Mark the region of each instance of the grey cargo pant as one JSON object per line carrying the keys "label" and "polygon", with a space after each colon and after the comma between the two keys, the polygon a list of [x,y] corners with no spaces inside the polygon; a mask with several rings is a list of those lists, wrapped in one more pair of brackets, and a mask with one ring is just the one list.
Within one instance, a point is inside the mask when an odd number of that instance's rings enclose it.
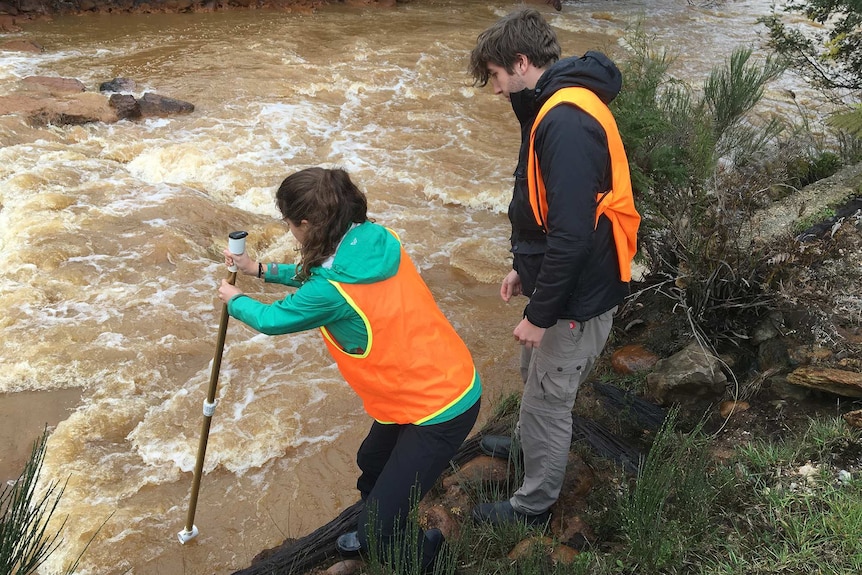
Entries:
{"label": "grey cargo pant", "polygon": [[572,410],[580,385],[587,377],[608,339],[616,307],[610,310],[585,322],[561,320],[545,331],[540,347],[531,350],[524,348],[522,355],[522,373],[525,377],[525,386],[521,402],[517,433],[521,444],[525,474],[524,482],[509,501],[516,511],[532,515],[544,512],[558,499],[563,482],[572,436]]}

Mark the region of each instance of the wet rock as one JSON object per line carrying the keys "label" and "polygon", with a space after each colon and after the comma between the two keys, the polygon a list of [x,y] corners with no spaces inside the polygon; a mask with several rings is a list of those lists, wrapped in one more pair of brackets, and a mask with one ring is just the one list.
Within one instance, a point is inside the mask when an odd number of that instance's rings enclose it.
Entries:
{"label": "wet rock", "polygon": [[34,125],[62,125],[71,124],[75,125],[93,122],[102,122],[109,123],[118,121],[117,114],[110,106],[105,98],[98,94],[85,92],[60,98],[19,94],[0,96],[0,115],[17,114],[25,117]]}
{"label": "wet rock", "polygon": [[799,367],[786,377],[789,383],[848,397],[862,397],[862,373],[830,368],[808,367]]}
{"label": "wet rock", "polygon": [[675,403],[691,403],[700,400],[713,400],[721,396],[724,392],[727,381],[718,358],[706,351],[697,342],[693,342],[684,349],[671,357],[660,360],[656,363],[654,371],[647,376],[647,387],[650,394],[661,406]]}
{"label": "wet rock", "polygon": [[855,192],[862,183],[862,162],[843,168],[831,176],[814,183],[780,201],[772,203],[769,207],[754,214],[750,221],[745,224],[739,235],[743,242],[748,242],[750,238],[756,238],[765,244],[774,241],[776,238],[793,234],[793,229],[799,220],[808,218],[830,205],[841,201]]}
{"label": "wet rock", "polygon": [[55,77],[43,76],[29,76],[22,79],[22,84],[26,89],[56,95],[85,92],[87,87],[81,82],[74,78]]}
{"label": "wet rock", "polygon": [[611,361],[613,370],[617,373],[624,374],[630,374],[651,369],[658,362],[659,357],[655,354],[639,344],[634,344],[621,347],[612,354]]}
{"label": "wet rock", "polygon": [[[11,51],[34,53],[41,53],[45,51],[43,46],[36,42],[31,40],[24,40],[21,39],[17,40],[13,40],[0,44],[0,49]],[[2,24],[0,24],[0,29],[2,29]]]}
{"label": "wet rock", "polygon": [[113,79],[110,81],[101,83],[99,87],[99,92],[106,92],[127,93],[134,92],[137,87],[135,80],[119,77]]}
{"label": "wet rock", "polygon": [[112,94],[109,99],[109,104],[116,112],[119,119],[136,119],[141,117],[142,113],[139,102],[132,95],[122,94]]}
{"label": "wet rock", "polygon": [[164,117],[177,114],[186,114],[194,111],[194,105],[188,102],[148,92],[143,95],[138,101],[143,116],[148,117]]}

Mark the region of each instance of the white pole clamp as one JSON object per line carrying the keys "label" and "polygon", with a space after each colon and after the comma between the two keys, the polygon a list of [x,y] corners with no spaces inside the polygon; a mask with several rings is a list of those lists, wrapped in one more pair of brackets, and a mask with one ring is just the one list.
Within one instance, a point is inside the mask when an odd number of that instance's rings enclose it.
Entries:
{"label": "white pole clamp", "polygon": [[178,533],[178,539],[181,544],[184,544],[194,538],[199,534],[198,528],[193,524],[191,531],[183,530]]}
{"label": "white pole clamp", "polygon": [[218,398],[212,402],[210,402],[205,399],[203,403],[203,413],[205,417],[211,417],[214,415],[215,409],[218,403]]}

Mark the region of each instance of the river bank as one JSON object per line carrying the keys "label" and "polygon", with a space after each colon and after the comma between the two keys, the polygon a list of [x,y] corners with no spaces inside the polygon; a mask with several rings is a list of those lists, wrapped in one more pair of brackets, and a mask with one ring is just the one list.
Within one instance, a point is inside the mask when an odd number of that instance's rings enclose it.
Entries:
{"label": "river bank", "polygon": [[[132,14],[183,13],[265,9],[308,13],[330,4],[327,0],[73,0],[69,1],[57,0],[25,0],[14,2],[6,1],[0,2],[0,31],[18,31],[29,22],[49,18],[54,15],[97,15],[125,13]],[[352,6],[364,6],[393,7],[398,4],[398,0],[344,0],[333,3]]]}

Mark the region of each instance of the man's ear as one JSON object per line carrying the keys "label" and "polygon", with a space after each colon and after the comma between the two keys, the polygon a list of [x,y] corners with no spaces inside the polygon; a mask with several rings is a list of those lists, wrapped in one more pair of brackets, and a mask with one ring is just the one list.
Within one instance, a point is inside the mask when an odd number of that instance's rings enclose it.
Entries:
{"label": "man's ear", "polygon": [[523,75],[527,70],[529,66],[530,62],[528,58],[523,54],[516,54],[516,59],[513,67],[519,74]]}

